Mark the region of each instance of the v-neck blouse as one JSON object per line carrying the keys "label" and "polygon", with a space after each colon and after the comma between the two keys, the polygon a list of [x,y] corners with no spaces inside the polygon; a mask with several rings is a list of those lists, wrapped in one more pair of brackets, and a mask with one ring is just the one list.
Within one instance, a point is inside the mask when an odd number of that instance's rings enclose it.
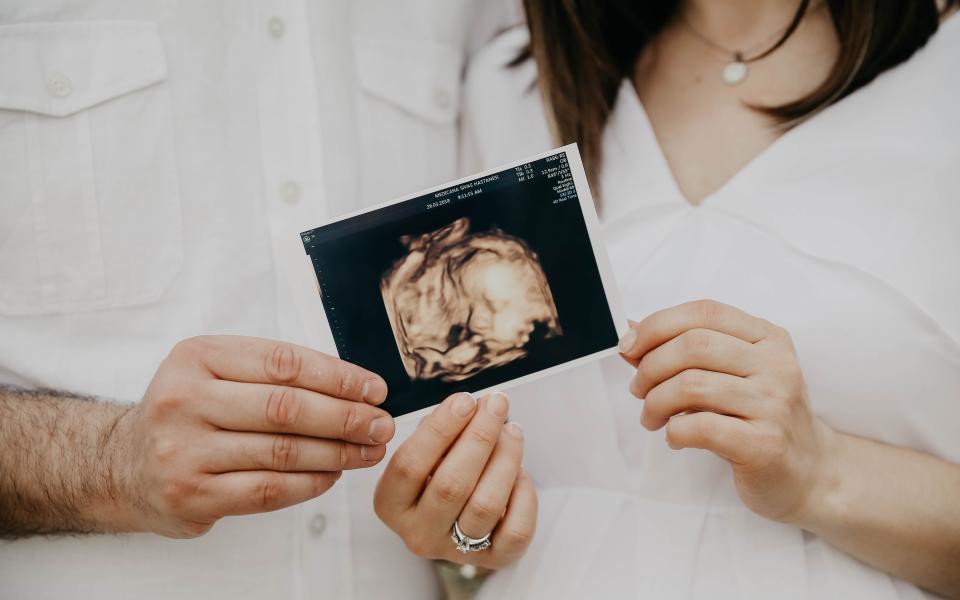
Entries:
{"label": "v-neck blouse", "polygon": [[[960,19],[954,18],[913,58],[778,139],[697,208],[689,204],[679,191],[634,88],[625,81],[605,132],[601,221],[606,245],[628,317],[638,320],[658,309],[699,298],[716,298],[779,324],[792,333],[815,413],[833,428],[960,462],[960,113]],[[739,500],[726,463],[706,451],[670,451],[661,432],[649,433],[638,424],[642,404],[627,393],[631,370],[618,359],[609,359],[512,390],[511,416],[525,427],[525,463],[539,489],[541,510],[536,537],[526,557],[485,584],[483,598],[924,598],[930,594],[859,562],[808,533],[754,516]],[[529,92],[534,67],[503,68],[527,38],[520,29],[506,33],[471,65],[466,92],[464,168],[488,168],[552,146],[538,94]]]}

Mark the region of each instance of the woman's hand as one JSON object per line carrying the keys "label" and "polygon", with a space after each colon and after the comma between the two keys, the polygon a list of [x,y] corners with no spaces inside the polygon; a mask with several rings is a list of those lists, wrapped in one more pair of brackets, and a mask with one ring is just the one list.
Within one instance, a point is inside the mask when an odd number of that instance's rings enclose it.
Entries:
{"label": "woman's hand", "polygon": [[[513,423],[504,424],[509,410],[507,396],[496,392],[477,401],[470,395],[462,393],[449,397],[421,422],[417,429],[396,451],[377,486],[374,503],[377,515],[402,538],[410,550],[421,557],[446,560],[493,569],[505,567],[521,556],[531,541],[536,525],[537,499],[532,482],[521,466],[523,439],[520,427]],[[492,546],[482,551],[460,554],[451,538],[451,531],[457,518],[464,535],[478,539],[492,531]]]}
{"label": "woman's hand", "polygon": [[651,431],[667,426],[666,437],[671,448],[702,448],[714,453],[730,462],[740,497],[751,510],[767,518],[784,522],[799,522],[810,509],[811,500],[835,479],[828,471],[828,449],[836,434],[811,414],[807,401],[804,379],[789,335],[784,329],[727,305],[705,299],[656,312],[631,328],[621,341],[620,352],[637,370],[630,387],[631,393],[645,402],[640,422]]}

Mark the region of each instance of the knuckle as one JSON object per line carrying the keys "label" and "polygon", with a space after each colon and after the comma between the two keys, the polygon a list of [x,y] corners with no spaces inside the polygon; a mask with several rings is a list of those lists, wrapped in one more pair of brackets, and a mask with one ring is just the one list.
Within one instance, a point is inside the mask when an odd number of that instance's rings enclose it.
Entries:
{"label": "knuckle", "polygon": [[352,438],[359,435],[361,418],[360,409],[361,404],[355,403],[350,403],[345,408],[341,430],[341,438],[346,439]]}
{"label": "knuckle", "polygon": [[650,391],[647,388],[647,382],[651,380],[651,374],[650,359],[645,356],[638,364],[633,378],[630,385],[630,392],[641,398]]}
{"label": "knuckle", "polygon": [[283,435],[279,435],[274,438],[272,449],[272,458],[271,460],[272,470],[279,471],[288,471],[293,469],[296,465],[298,461],[300,450],[300,442],[291,436]]}
{"label": "knuckle", "polygon": [[202,357],[209,355],[216,350],[217,346],[215,342],[217,338],[211,335],[199,335],[180,340],[174,345],[169,354],[169,356],[175,360],[190,363],[195,363],[200,361]]}
{"label": "knuckle", "polygon": [[197,486],[192,482],[184,478],[172,478],[163,483],[160,491],[163,502],[171,512],[176,513],[180,512],[185,506],[191,497],[195,495],[197,491]]}
{"label": "knuckle", "polygon": [[348,398],[354,385],[354,377],[351,369],[349,369],[344,363],[339,363],[334,373],[334,377],[336,378],[336,388],[338,391],[338,397],[343,398]]}
{"label": "knuckle", "polygon": [[701,299],[693,303],[693,308],[696,314],[702,323],[711,324],[716,322],[722,310],[722,304],[712,299]]}
{"label": "knuckle", "polygon": [[643,404],[642,414],[648,417],[659,418],[667,410],[666,405],[670,402],[668,393],[664,390],[663,386],[656,386],[649,391],[644,399]]}
{"label": "knuckle", "polygon": [[155,417],[166,417],[178,414],[182,411],[187,401],[187,395],[180,385],[176,384],[162,385],[150,398],[148,403],[151,415]]}
{"label": "knuckle", "polygon": [[189,355],[192,351],[193,338],[185,338],[187,339],[182,339],[175,343],[168,354],[171,357],[175,357]]}
{"label": "knuckle", "polygon": [[534,529],[531,523],[531,526],[525,527],[519,527],[515,526],[502,528],[497,533],[497,541],[501,546],[510,549],[511,551],[520,550],[527,547],[532,541],[534,536]]}
{"label": "knuckle", "polygon": [[641,424],[647,429],[652,431],[657,429],[665,423],[669,424],[669,417],[670,415],[668,406],[664,402],[654,399],[652,402],[648,397],[645,402],[641,415]]}
{"label": "knuckle", "polygon": [[303,407],[302,399],[295,389],[283,386],[277,386],[270,392],[267,402],[265,419],[268,424],[284,429],[292,426],[299,422]]}
{"label": "knuckle", "polygon": [[473,519],[482,523],[491,522],[495,522],[501,518],[504,507],[490,497],[472,497],[467,507],[467,512]]}
{"label": "knuckle", "polygon": [[694,399],[702,398],[705,394],[706,388],[706,378],[703,372],[695,369],[689,369],[682,372],[678,378],[678,386],[681,395],[687,398]]}
{"label": "knuckle", "polygon": [[682,442],[678,436],[677,427],[675,422],[671,420],[667,424],[665,430],[665,440],[669,447],[673,449],[679,448]]}
{"label": "knuckle", "polygon": [[431,559],[436,557],[435,544],[431,538],[426,534],[418,531],[407,535],[404,540],[405,544],[410,551],[418,557]]}
{"label": "knuckle", "polygon": [[262,476],[254,487],[252,500],[255,506],[264,511],[269,511],[280,507],[285,491],[282,477],[266,474]]}
{"label": "knuckle", "polygon": [[418,481],[421,477],[421,470],[415,458],[410,454],[399,449],[390,462],[390,467],[396,474],[399,479],[406,482],[411,482]]}
{"label": "knuckle", "polygon": [[175,344],[169,353],[171,357],[179,357],[188,358],[195,357],[199,352],[204,343],[202,336],[196,336],[194,337],[186,338],[179,341]]}
{"label": "knuckle", "polygon": [[271,352],[267,355],[265,363],[265,372],[269,381],[280,383],[291,383],[299,378],[302,368],[302,357],[291,344],[283,343],[277,343]]}
{"label": "knuckle", "polygon": [[793,342],[790,332],[786,329],[778,325],[768,322],[768,325],[774,336],[780,340],[787,343],[792,346]]}
{"label": "knuckle", "polygon": [[431,436],[436,440],[443,441],[447,440],[450,436],[441,425],[437,416],[435,415],[430,415],[422,422],[421,427]]}
{"label": "knuckle", "polygon": [[151,444],[153,448],[153,455],[158,464],[165,465],[173,464],[180,455],[182,447],[177,441],[166,435],[156,434],[152,436]]}
{"label": "knuckle", "polygon": [[464,481],[458,478],[447,476],[445,477],[438,477],[435,479],[436,493],[438,498],[443,502],[447,504],[452,504],[461,505],[471,492],[471,487]]}
{"label": "knuckle", "polygon": [[182,398],[179,395],[165,394],[156,398],[151,404],[151,413],[157,417],[169,417],[178,414],[182,410],[184,403]]}
{"label": "knuckle", "polygon": [[491,432],[478,428],[472,428],[467,434],[471,442],[486,449],[491,449],[496,445],[497,439]]}
{"label": "knuckle", "polygon": [[706,355],[710,352],[712,345],[712,336],[706,330],[698,329],[693,329],[683,334],[682,337],[684,350],[689,354],[693,356],[702,356]]}

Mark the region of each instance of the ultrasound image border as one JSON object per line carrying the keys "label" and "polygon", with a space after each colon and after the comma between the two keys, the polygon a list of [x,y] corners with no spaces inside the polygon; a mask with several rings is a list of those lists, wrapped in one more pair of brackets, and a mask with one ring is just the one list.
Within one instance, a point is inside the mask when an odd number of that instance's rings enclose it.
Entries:
{"label": "ultrasound image border", "polygon": [[[292,256],[294,244],[286,243],[283,252],[290,255],[289,264],[302,266],[290,270],[286,276],[298,279],[291,284],[295,297],[295,303],[301,322],[307,330],[305,334],[310,346],[333,356],[340,356],[325,312],[320,281],[303,236],[319,229],[331,227],[359,216],[377,212],[393,206],[448,190],[530,163],[560,154],[565,154],[576,191],[576,198],[586,227],[594,262],[599,273],[605,302],[618,337],[626,333],[628,327],[611,266],[600,231],[600,225],[593,199],[577,144],[569,144],[504,164],[366,208],[325,220],[313,227],[299,228],[295,231],[297,256]],[[608,348],[570,360],[482,389],[470,389],[471,393],[481,395],[498,390],[504,390],[542,378],[619,353],[615,344]],[[418,418],[430,405],[396,417],[403,419]],[[303,278],[299,273],[303,269],[308,269],[311,278]],[[483,195],[478,195],[477,200],[482,200]],[[312,285],[303,284],[312,281]]]}

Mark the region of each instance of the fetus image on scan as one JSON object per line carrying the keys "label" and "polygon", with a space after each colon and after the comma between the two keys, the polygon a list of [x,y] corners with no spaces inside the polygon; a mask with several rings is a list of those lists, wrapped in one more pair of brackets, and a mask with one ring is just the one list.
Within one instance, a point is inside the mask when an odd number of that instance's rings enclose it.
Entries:
{"label": "fetus image on scan", "polygon": [[556,307],[547,281],[536,254],[522,240],[495,229],[480,233],[470,233],[470,219],[460,218],[441,229],[419,236],[403,236],[400,240],[409,251],[381,279],[381,292],[400,354],[407,373],[412,380],[439,379],[446,382],[462,381],[486,369],[504,365],[527,355],[526,345],[535,337],[546,339],[562,335]]}

